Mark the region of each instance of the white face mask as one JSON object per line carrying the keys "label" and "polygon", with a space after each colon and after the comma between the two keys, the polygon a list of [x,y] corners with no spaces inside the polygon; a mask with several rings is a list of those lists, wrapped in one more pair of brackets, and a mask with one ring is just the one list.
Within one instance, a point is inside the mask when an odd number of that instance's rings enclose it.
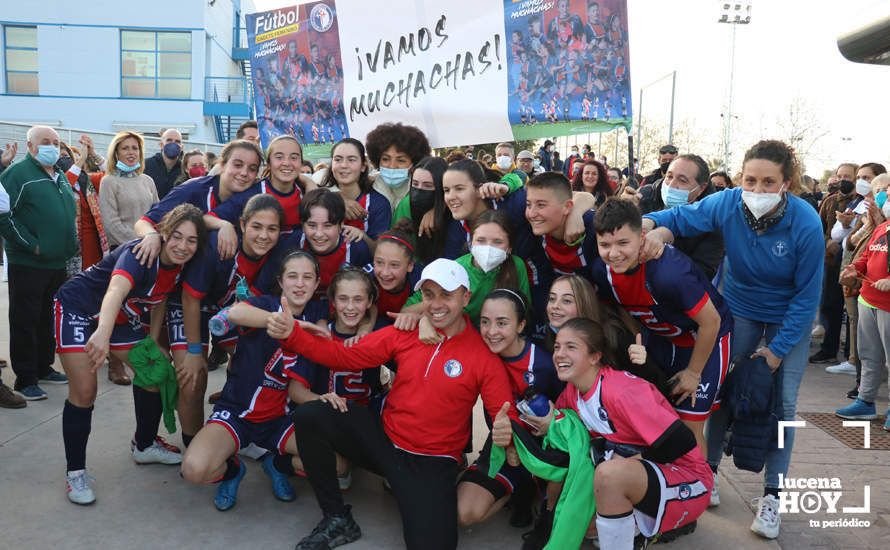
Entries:
{"label": "white face mask", "polygon": [[742,191],[742,200],[754,216],[758,220],[771,211],[781,202],[782,196],[782,192],[772,193],[757,193],[750,191]]}
{"label": "white face mask", "polygon": [[507,252],[499,248],[487,245],[475,245],[471,247],[471,253],[477,265],[486,273],[491,271],[503,263],[507,257]]}
{"label": "white face mask", "polygon": [[889,200],[884,203],[884,204],[882,208],[882,213],[886,219],[890,219],[890,200]]}
{"label": "white face mask", "polygon": [[866,181],[862,179],[858,179],[855,184],[856,193],[864,197],[871,193],[872,189],[871,184]]}
{"label": "white face mask", "polygon": [[510,156],[505,155],[497,157],[496,162],[499,169],[504,170],[508,170],[512,165],[512,160]]}

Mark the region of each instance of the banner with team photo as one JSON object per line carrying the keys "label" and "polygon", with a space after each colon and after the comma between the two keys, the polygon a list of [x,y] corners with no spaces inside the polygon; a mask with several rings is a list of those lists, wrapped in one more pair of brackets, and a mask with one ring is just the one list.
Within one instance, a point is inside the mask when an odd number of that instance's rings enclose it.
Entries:
{"label": "banner with team photo", "polygon": [[595,133],[631,125],[626,0],[449,0],[323,0],[246,16],[255,105],[261,140],[264,145],[277,135],[290,134],[304,144],[304,155],[315,158],[329,155],[330,145],[347,135],[362,140],[376,126],[385,122],[400,122],[422,128],[434,147]]}

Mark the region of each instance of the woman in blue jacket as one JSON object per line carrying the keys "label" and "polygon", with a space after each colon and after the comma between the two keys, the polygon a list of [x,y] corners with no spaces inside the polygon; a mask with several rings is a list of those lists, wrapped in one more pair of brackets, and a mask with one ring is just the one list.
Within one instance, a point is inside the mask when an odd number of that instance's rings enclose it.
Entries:
{"label": "woman in blue jacket", "polygon": [[[815,211],[804,201],[788,191],[800,187],[799,165],[792,148],[779,141],[766,140],[759,142],[745,153],[741,187],[715,194],[695,203],[648,214],[644,218],[644,230],[648,230],[646,252],[658,256],[665,244],[677,237],[689,237],[716,230],[723,231],[726,249],[725,275],[723,292],[734,318],[733,355],[759,355],[764,357],[772,370],[782,369],[783,420],[794,420],[799,389],[807,362],[811,325],[818,307],[822,280],[824,250],[821,221]],[[764,491],[751,530],[766,538],[777,538],[780,524],[778,509],[779,474],[787,475],[794,435],[792,430],[785,434],[785,448],[769,450],[766,459]],[[723,437],[728,419],[728,411],[722,410],[711,416],[707,431],[708,459],[715,476],[712,505],[719,503],[716,482],[716,470],[721,457]]]}

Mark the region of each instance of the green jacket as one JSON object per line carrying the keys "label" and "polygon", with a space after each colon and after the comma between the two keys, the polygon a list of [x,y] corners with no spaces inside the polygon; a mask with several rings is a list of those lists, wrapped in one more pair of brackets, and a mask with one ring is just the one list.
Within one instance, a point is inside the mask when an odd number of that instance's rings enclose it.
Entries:
{"label": "green jacket", "polygon": [[43,269],[65,269],[66,261],[76,253],[77,247],[75,199],[70,185],[65,175],[56,169],[52,179],[40,164],[28,153],[24,159],[14,163],[0,174],[0,181],[10,198],[10,212],[0,214],[0,233],[3,237],[9,262],[13,264]]}
{"label": "green jacket", "polygon": [[[545,550],[555,550],[579,548],[596,510],[593,481],[594,477],[594,465],[590,455],[590,434],[574,410],[557,410],[546,435],[540,444],[520,423],[513,421],[513,437],[514,445],[522,463],[532,474],[545,480],[563,483],[563,489],[554,511],[553,527]],[[492,479],[504,464],[505,450],[492,444],[488,474]]]}
{"label": "green jacket", "polygon": [[151,337],[146,337],[134,346],[128,353],[128,360],[135,373],[133,384],[143,388],[157,388],[160,393],[165,428],[171,434],[176,432],[175,414],[178,401],[178,384],[175,369]]}

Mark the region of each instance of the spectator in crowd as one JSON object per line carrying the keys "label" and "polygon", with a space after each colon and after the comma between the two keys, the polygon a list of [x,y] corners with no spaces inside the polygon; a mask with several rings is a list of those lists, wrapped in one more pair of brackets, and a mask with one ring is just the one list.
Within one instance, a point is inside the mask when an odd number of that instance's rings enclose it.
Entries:
{"label": "spectator in crowd", "polygon": [[[620,192],[619,192],[622,188],[623,178],[622,174],[620,170],[616,168],[607,168],[607,177],[610,185],[616,192],[620,197]],[[632,180],[628,180],[627,184],[631,184],[631,182],[636,183],[636,182]]]}
{"label": "spectator in crowd", "polygon": [[822,193],[819,187],[819,181],[809,176],[805,175],[802,178],[802,190],[799,196],[810,204],[818,212],[819,208],[819,204],[822,198]]}
{"label": "spectator in crowd", "polygon": [[314,168],[310,160],[304,159],[302,162],[302,166],[300,172],[302,174],[311,176],[314,172]]}
{"label": "spectator in crowd", "polygon": [[528,150],[521,150],[516,156],[516,160],[518,169],[525,173],[526,177],[529,178],[536,174],[534,162],[535,160],[534,154]]}
{"label": "spectator in crowd", "polygon": [[102,178],[99,191],[99,203],[110,246],[113,249],[136,238],[134,225],[159,199],[155,186],[148,175],[144,174],[142,168],[144,143],[140,135],[130,131],[124,131],[117,134],[109,144],[108,155],[109,172]]}
{"label": "spectator in crowd", "polygon": [[216,154],[211,151],[207,151],[205,154],[205,159],[206,165],[208,169],[208,173],[216,166],[218,158]]}
{"label": "spectator in crowd", "polygon": [[722,191],[726,189],[733,189],[733,184],[731,178],[726,171],[719,170],[710,174],[709,180],[715,191]]}
{"label": "spectator in crowd", "polygon": [[208,170],[205,155],[200,149],[193,149],[183,155],[181,165],[181,172],[174,184],[174,186],[178,185],[192,178],[201,177],[206,175]]}
{"label": "spectator in crowd", "polygon": [[[650,185],[642,187],[637,191],[625,188],[624,197],[636,200],[643,214],[660,211],[687,204],[693,204],[716,192],[715,187],[710,183],[707,163],[700,156],[692,154],[684,154],[672,161],[665,173],[664,178]],[[675,236],[674,246],[690,257],[695,265],[710,279],[714,278],[723,260],[724,254],[723,238],[720,229],[693,236]]]}
{"label": "spectator in crowd", "polygon": [[662,146],[659,150],[659,158],[658,156],[659,167],[654,170],[648,175],[644,177],[642,182],[641,187],[652,184],[664,177],[670,164],[678,155],[678,149],[673,145],[670,144]]}
{"label": "spectator in crowd", "polygon": [[507,142],[497,144],[495,151],[495,165],[491,167],[498,170],[503,174],[512,173],[518,175],[524,184],[526,182],[528,175],[525,171],[517,167],[514,162],[515,156],[514,144]]}
{"label": "spectator in crowd", "polygon": [[65,264],[77,251],[75,198],[63,173],[56,168],[60,153],[60,139],[55,130],[46,126],[32,126],[27,133],[27,155],[0,174],[0,182],[9,196],[11,206],[8,212],[0,214],[0,233],[4,237],[8,264],[10,351],[12,367],[16,375],[14,388],[27,400],[47,399],[47,395],[38,383],[65,384],[68,378],[51,368],[55,360],[52,303],[54,295],[66,278]]}
{"label": "spectator in crowd", "polygon": [[575,173],[572,177],[572,191],[584,191],[589,193],[594,196],[595,202],[595,207],[600,206],[608,197],[613,195],[615,189],[610,183],[607,176],[606,167],[598,161],[594,160],[589,160],[582,163],[575,163]]}
{"label": "spectator in crowd", "polygon": [[578,145],[571,146],[570,155],[564,160],[562,170],[564,174],[568,177],[572,174],[572,168],[575,162],[583,162],[583,157],[579,155]]}
{"label": "spectator in crowd", "polygon": [[236,132],[236,139],[245,139],[254,143],[260,145],[258,126],[257,122],[254,120],[247,120],[239,126]]}
{"label": "spectator in crowd", "polygon": [[[671,242],[675,235],[690,236],[720,229],[725,235],[727,261],[732,265],[723,282],[723,293],[734,318],[732,355],[762,356],[773,372],[781,368],[782,420],[794,420],[800,385],[806,368],[810,339],[809,335],[822,282],[823,250],[819,218],[807,204],[787,190],[799,186],[799,167],[792,148],[779,141],[761,141],[746,151],[740,188],[721,192],[691,204],[647,214],[644,221],[650,256],[658,257],[665,242]],[[785,447],[767,450],[763,493],[750,529],[762,537],[774,539],[778,536],[781,520],[779,514],[779,476],[788,474],[795,430],[791,429],[784,433]],[[723,453],[723,443],[730,412],[723,408],[712,413],[706,432],[708,459],[714,473],[716,494],[716,471]]]}
{"label": "spectator in crowd", "polygon": [[[888,242],[890,238],[890,221],[883,221],[876,226],[860,256],[841,272],[841,281],[848,285],[854,280],[859,280],[861,285],[858,303],[858,357],[861,364],[861,378],[854,403],[837,410],[836,415],[844,419],[871,420],[876,418],[875,399],[890,357],[890,262],[888,254]],[[876,205],[871,205],[869,215],[873,223],[890,213],[887,207],[885,190],[882,214],[875,213]],[[890,432],[890,410],[882,428]]]}
{"label": "spectator in crowd", "polygon": [[109,251],[109,247],[100,210],[98,188],[103,175],[101,172],[88,173],[85,168],[88,156],[95,155],[91,138],[84,134],[80,139],[82,149],[78,151],[61,142],[60,147],[60,158],[56,166],[65,173],[76,197],[76,223],[79,248],[78,253],[68,262],[68,275],[72,276],[94,265]]}
{"label": "spectator in crowd", "polygon": [[0,154],[0,174],[13,163],[18,150],[18,145],[16,142],[6,143],[4,150]]}
{"label": "spectator in crowd", "polygon": [[564,161],[560,159],[560,155],[558,151],[553,151],[553,171],[562,172],[564,165]]}
{"label": "spectator in crowd", "polygon": [[820,313],[823,329],[823,338],[819,351],[809,358],[810,362],[820,364],[833,364],[837,362],[837,354],[839,350],[844,303],[842,290],[838,282],[842,257],[841,242],[844,235],[837,239],[831,238],[831,233],[836,221],[840,220],[844,228],[848,228],[855,217],[853,210],[862,199],[855,191],[855,176],[859,166],[849,163],[839,165],[835,173],[839,181],[837,191],[826,197],[820,207],[819,214],[822,220],[825,245],[825,268]]}
{"label": "spectator in crowd", "polygon": [[553,169],[552,162],[552,151],[553,143],[551,140],[547,139],[538,151],[538,155],[540,159],[540,165],[544,171],[550,171]]}
{"label": "spectator in crowd", "polygon": [[[144,173],[152,179],[155,186],[158,199],[165,197],[173,187],[181,173],[182,135],[176,128],[170,128],[161,133],[160,147],[161,151],[144,161]],[[111,165],[109,171],[113,171],[115,167]]]}

